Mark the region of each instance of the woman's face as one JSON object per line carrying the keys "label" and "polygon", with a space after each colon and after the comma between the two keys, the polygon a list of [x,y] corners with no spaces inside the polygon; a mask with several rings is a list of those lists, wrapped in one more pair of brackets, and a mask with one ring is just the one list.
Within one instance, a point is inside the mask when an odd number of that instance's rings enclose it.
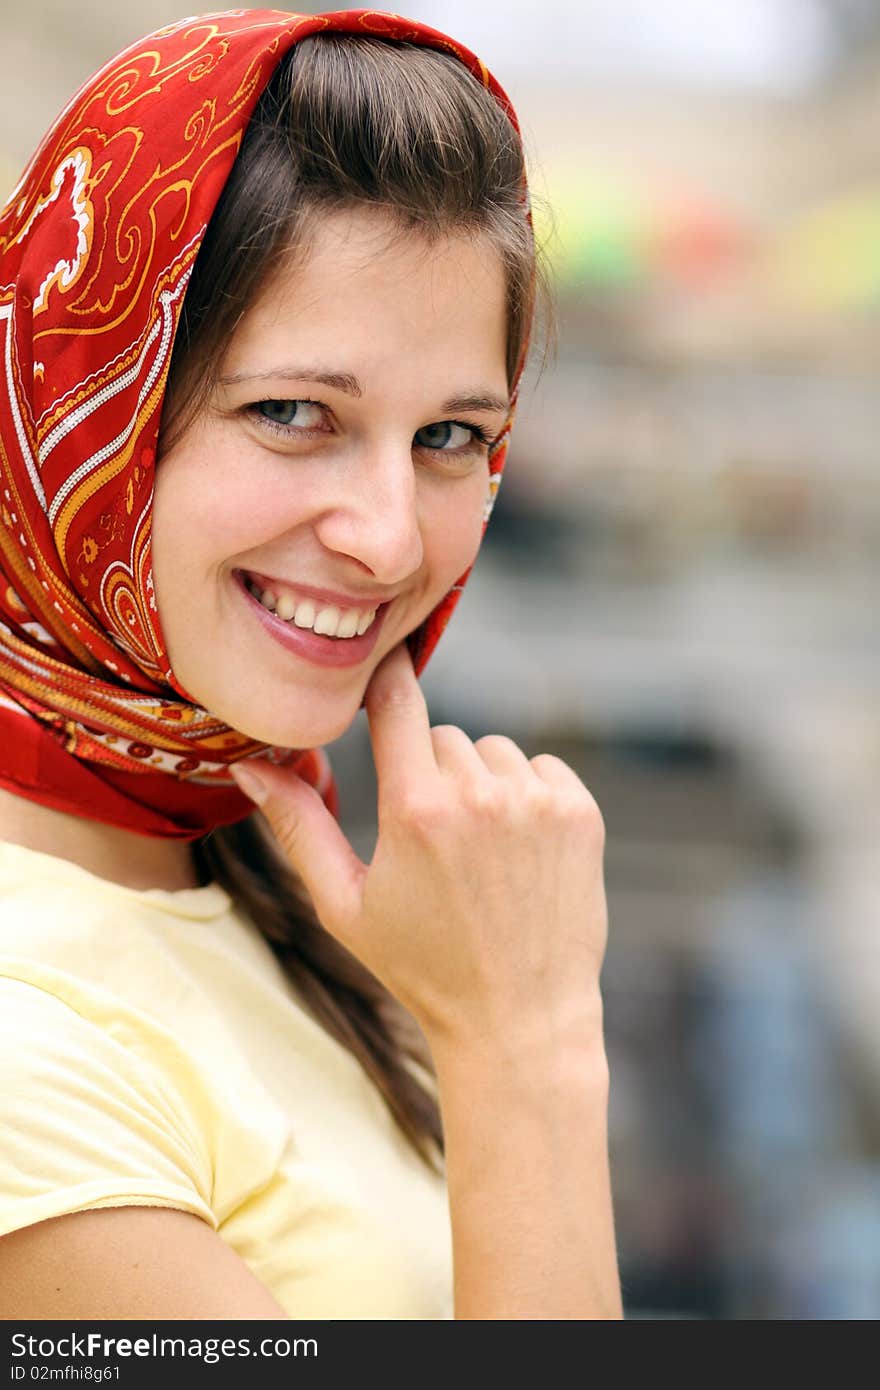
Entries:
{"label": "woman's face", "polygon": [[279,272],[240,323],[229,344],[212,402],[158,463],[153,511],[153,569],[159,617],[174,675],[195,700],[228,725],[268,745],[318,747],[340,735],[355,717],[371,674],[385,654],[418,626],[471,563],[479,546],[488,487],[487,445],[503,427],[507,408],[505,286],[501,260],[484,240],[456,235],[431,243],[417,234],[398,235],[386,212],[364,209],[323,215],[304,264]]}

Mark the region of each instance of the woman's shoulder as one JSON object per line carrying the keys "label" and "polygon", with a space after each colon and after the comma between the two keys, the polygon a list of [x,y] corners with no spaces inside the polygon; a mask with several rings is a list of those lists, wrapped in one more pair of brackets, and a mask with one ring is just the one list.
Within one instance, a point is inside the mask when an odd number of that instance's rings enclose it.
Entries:
{"label": "woman's shoulder", "polygon": [[0,840],[0,978],[14,978],[64,996],[63,981],[109,985],[120,950],[125,951],[137,924],[124,901],[112,892],[112,884],[101,882],[72,862],[14,843]]}
{"label": "woman's shoulder", "polygon": [[210,1076],[210,1063],[191,1042],[208,1030],[210,1009],[185,953],[175,949],[174,936],[162,930],[163,910],[150,911],[142,896],[95,877],[71,862],[4,842],[0,844],[0,1035],[8,1044],[14,1036],[30,1049],[59,1038],[68,1046],[75,1032],[79,1048],[99,1055],[109,1043],[116,1065],[124,1068],[126,1058],[156,1059],[179,1076],[200,1069]]}
{"label": "woman's shoulder", "polygon": [[[0,996],[5,1000],[7,1027],[13,1001],[41,1026],[62,1032],[76,1026],[82,1045],[100,1050],[109,1038],[115,1058],[121,1064],[125,1056],[149,1059],[189,1095],[214,1090],[222,1104],[223,1075],[241,1070],[240,1047],[205,979],[205,951],[213,951],[214,928],[220,926],[223,939],[236,940],[239,928],[227,894],[217,885],[191,890],[138,892],[97,877],[71,862],[0,841]],[[213,973],[232,974],[236,962],[212,958]]]}
{"label": "woman's shoulder", "polygon": [[[3,845],[0,855],[0,1129],[9,1140],[0,1161],[0,1233],[84,1207],[142,1202],[180,1207],[216,1225],[218,1212],[237,1204],[256,1183],[267,1181],[288,1128],[249,1066],[237,1038],[200,982],[195,960],[176,944],[175,921],[163,901],[178,894],[140,895],[111,885],[91,887],[84,871],[48,865],[45,877],[35,870],[40,856]],[[250,1097],[242,1115],[241,1095]]]}
{"label": "woman's shoulder", "polygon": [[189,930],[229,918],[233,906],[227,893],[217,884],[177,891],[133,889],[100,877],[71,860],[0,839],[0,955],[18,955],[107,981],[114,976],[124,987],[150,983],[153,971],[180,971],[175,944]]}

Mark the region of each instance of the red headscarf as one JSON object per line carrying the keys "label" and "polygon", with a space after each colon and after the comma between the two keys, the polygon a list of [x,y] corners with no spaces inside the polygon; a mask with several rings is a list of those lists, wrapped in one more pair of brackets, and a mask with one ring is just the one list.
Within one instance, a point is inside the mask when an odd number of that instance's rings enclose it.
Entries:
{"label": "red headscarf", "polygon": [[[508,98],[477,58],[454,41],[418,23],[375,11],[359,10],[308,17],[268,10],[238,10],[183,20],[154,33],[112,59],[73,97],[48,133],[0,216],[0,785],[44,805],[148,835],[192,839],[244,817],[254,809],[228,776],[228,764],[255,754],[294,766],[336,808],[333,780],[322,750],[271,749],[222,723],[190,697],[171,671],[154,596],[151,560],[151,518],[157,434],[175,330],[192,265],[258,98],[284,54],[302,37],[331,30],[407,41],[453,53],[492,93],[517,126]],[[458,600],[467,572],[409,640],[417,672],[423,669]],[[506,454],[509,420],[490,463],[493,498]]]}

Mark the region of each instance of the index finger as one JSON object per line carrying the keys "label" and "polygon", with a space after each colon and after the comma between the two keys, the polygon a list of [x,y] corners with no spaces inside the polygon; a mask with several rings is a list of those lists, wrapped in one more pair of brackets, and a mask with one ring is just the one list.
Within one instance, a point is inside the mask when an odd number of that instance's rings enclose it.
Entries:
{"label": "index finger", "polygon": [[379,663],[368,684],[364,700],[367,716],[380,798],[438,773],[431,735],[427,705],[413,668],[411,656],[405,642],[401,642]]}

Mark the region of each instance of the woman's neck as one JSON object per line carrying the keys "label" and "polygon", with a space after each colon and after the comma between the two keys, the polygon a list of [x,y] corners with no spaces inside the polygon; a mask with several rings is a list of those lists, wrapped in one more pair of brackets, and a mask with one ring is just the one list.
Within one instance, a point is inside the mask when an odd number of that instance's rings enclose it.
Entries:
{"label": "woman's neck", "polygon": [[0,788],[0,839],[72,862],[100,877],[123,886],[143,891],[156,888],[173,891],[201,886],[189,843],[146,836],[49,808]]}

